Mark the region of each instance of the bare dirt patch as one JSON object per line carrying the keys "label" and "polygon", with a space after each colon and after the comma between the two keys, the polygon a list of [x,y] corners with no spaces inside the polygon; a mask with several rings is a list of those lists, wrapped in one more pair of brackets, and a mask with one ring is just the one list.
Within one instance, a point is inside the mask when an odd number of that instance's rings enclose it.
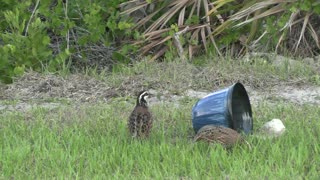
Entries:
{"label": "bare dirt patch", "polygon": [[320,86],[304,85],[295,86],[291,85],[277,85],[265,91],[259,90],[249,89],[248,92],[252,103],[258,103],[265,100],[267,101],[274,102],[281,101],[293,103],[302,105],[303,104],[312,104],[310,105],[320,104]]}
{"label": "bare dirt patch", "polygon": [[[111,86],[108,82],[91,77],[79,74],[73,74],[64,78],[60,76],[51,74],[45,75],[32,72],[29,72],[12,84],[0,86],[0,106],[0,110],[27,110],[33,108],[35,105],[50,109],[55,108],[63,104],[59,102],[61,99],[74,103],[78,103],[89,102],[87,103],[106,102],[115,97],[127,96],[132,96],[140,89],[144,86],[148,78],[142,78],[145,76],[138,75],[130,77],[122,77],[122,82],[117,86]],[[247,90],[252,103],[256,104],[262,101],[278,101],[278,100],[291,102],[299,104],[320,104],[320,87],[306,84],[305,85],[289,84],[280,84],[263,89],[254,87],[250,84],[243,83]],[[164,90],[163,82],[155,83],[154,79],[150,78],[147,87],[157,96],[152,98],[150,102],[152,104],[171,102],[177,103],[180,100],[187,97],[192,98],[200,98],[213,91],[227,87],[233,83],[224,83],[224,86],[215,86],[211,89],[197,89],[187,84],[186,85],[183,92],[176,93],[176,91]],[[4,105],[1,101],[6,100],[16,101],[16,104]],[[179,86],[183,86],[182,82]]]}
{"label": "bare dirt patch", "polygon": [[110,87],[106,84],[100,81],[93,78],[78,74],[71,75],[66,78],[59,76],[51,74],[47,75],[43,75],[38,73],[33,72],[29,72],[12,84],[5,86],[2,99],[27,101],[34,100],[42,100],[60,98],[80,102],[95,102],[101,99],[106,99],[117,96],[117,93]]}
{"label": "bare dirt patch", "polygon": [[[241,82],[246,88],[253,104],[263,101],[270,101],[272,102],[285,101],[301,104],[320,104],[320,87],[314,85],[320,75],[318,69],[318,65],[314,63],[310,65],[291,63],[279,65],[260,64],[257,57],[252,65],[241,61],[221,61],[221,60],[206,62],[204,66],[195,65],[191,63],[179,62],[153,63],[146,62],[136,63],[129,67],[123,67],[119,72],[115,73],[108,72],[97,76],[90,76],[78,73],[71,74],[64,77],[53,74],[41,74],[33,72],[25,73],[22,77],[15,80],[13,84],[7,85],[0,85],[0,110],[30,109],[35,105],[47,108],[54,108],[67,102],[72,104],[106,102],[117,97],[133,97],[138,92],[143,89],[148,89],[156,96],[151,99],[151,104],[171,102],[176,103],[185,98],[201,98],[207,94],[230,86],[236,82]],[[4,105],[8,101],[14,101],[14,104]],[[296,62],[294,59],[287,62]],[[315,80],[311,80],[313,76]]]}

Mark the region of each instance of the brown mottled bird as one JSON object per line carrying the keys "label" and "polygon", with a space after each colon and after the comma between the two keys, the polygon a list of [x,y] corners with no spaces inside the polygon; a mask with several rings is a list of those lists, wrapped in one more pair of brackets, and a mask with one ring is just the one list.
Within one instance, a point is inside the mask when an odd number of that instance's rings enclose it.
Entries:
{"label": "brown mottled bird", "polygon": [[207,126],[203,126],[197,133],[194,138],[194,141],[201,141],[199,140],[205,141],[211,143],[218,143],[222,144],[225,148],[230,148],[236,144],[241,142],[244,140],[238,132],[230,128],[227,128],[222,126],[206,125]]}
{"label": "brown mottled bird", "polygon": [[146,99],[148,98],[149,94],[147,91],[141,91],[138,96],[137,99],[136,105],[129,118],[128,124],[128,128],[130,133],[133,137],[148,137],[152,128],[152,117],[150,111],[149,111]]}

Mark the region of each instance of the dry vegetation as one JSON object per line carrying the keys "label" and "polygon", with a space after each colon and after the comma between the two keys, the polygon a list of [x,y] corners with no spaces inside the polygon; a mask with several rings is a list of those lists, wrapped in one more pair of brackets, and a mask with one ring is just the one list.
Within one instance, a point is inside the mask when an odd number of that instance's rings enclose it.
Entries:
{"label": "dry vegetation", "polygon": [[150,63],[146,61],[135,63],[130,67],[122,66],[118,72],[110,73],[109,71],[98,74],[96,70],[88,71],[86,75],[81,73],[62,76],[51,74],[42,74],[34,72],[30,72],[15,80],[13,84],[2,87],[2,99],[9,99],[13,100],[18,99],[28,100],[47,99],[66,99],[79,102],[96,102],[101,101],[105,102],[114,97],[132,96],[142,89],[152,89],[161,92],[169,92],[171,94],[183,94],[186,90],[205,91],[213,91],[230,85],[236,82],[240,82],[256,90],[264,91],[278,85],[296,86],[303,85],[318,85],[320,81],[315,78],[320,76],[316,66],[312,66],[302,64],[299,66],[291,66],[285,63],[280,66],[276,66],[257,59],[256,62],[247,63],[243,61],[237,61],[227,60],[223,61],[217,60],[203,61],[204,65],[196,65],[184,62]]}
{"label": "dry vegetation", "polygon": [[[145,39],[137,39],[133,44],[142,46],[140,53],[144,55],[149,53],[153,54],[153,60],[167,54],[169,49],[173,54],[178,48],[178,53],[182,58],[186,54],[191,58],[203,50],[207,53],[213,53],[217,55],[228,54],[238,57],[248,52],[255,51],[259,51],[268,52],[273,51],[284,54],[289,53],[299,56],[307,56],[311,57],[320,53],[320,47],[319,38],[320,34],[319,23],[320,22],[319,15],[320,13],[319,2],[312,0],[306,2],[297,0],[291,1],[273,0],[275,1],[243,1],[235,0],[227,1],[223,0],[219,1],[205,0],[189,0],[169,1],[165,2],[158,0],[150,2],[146,0],[144,1],[133,0],[120,4],[123,10],[122,14],[134,17],[135,26],[131,28],[141,33]],[[184,53],[180,52],[184,48]]]}

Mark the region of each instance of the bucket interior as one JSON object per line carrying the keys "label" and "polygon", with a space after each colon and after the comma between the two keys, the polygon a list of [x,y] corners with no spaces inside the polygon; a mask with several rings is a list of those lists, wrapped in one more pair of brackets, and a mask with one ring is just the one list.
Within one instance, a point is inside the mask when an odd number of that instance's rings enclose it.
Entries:
{"label": "bucket interior", "polygon": [[238,132],[242,132],[242,131],[247,134],[251,132],[253,128],[252,113],[251,107],[248,95],[245,89],[241,83],[236,83],[230,92],[228,100],[229,112],[231,116],[231,120],[230,125],[231,124],[233,129],[237,130]]}

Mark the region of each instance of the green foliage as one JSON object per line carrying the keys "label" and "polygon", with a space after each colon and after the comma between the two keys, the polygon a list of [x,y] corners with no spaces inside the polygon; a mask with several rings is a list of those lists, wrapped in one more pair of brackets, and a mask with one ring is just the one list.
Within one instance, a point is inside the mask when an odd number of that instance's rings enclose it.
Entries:
{"label": "green foliage", "polygon": [[[97,0],[67,0],[63,1],[57,0],[28,0],[22,1],[0,0],[0,51],[1,55],[0,68],[0,80],[11,83],[12,77],[22,75],[25,70],[30,69],[38,71],[46,70],[57,71],[68,68],[69,61],[86,60],[93,44],[104,46],[120,46],[119,50],[113,55],[114,60],[121,62],[128,62],[128,54],[139,51],[143,56],[151,52],[155,55],[169,59],[174,59],[178,54],[171,38],[175,33],[182,30],[187,26],[191,27],[180,36],[181,44],[190,57],[197,54],[202,54],[203,49],[208,54],[225,54],[229,46],[239,42],[241,37],[247,37],[247,43],[257,40],[264,32],[268,34],[259,39],[261,46],[270,45],[269,49],[273,50],[283,41],[288,40],[287,36],[294,34],[291,40],[298,39],[301,32],[301,38],[296,45],[284,44],[283,47],[294,46],[290,48],[297,50],[298,44],[313,41],[303,47],[318,47],[309,51],[319,53],[319,32],[317,23],[320,13],[320,3],[316,0],[301,0],[289,2],[275,1],[268,3],[261,1],[251,1],[247,0],[240,3],[234,0],[220,1],[197,1],[193,0],[181,1],[162,1],[148,0],[139,2],[122,0],[109,1]],[[125,14],[120,12],[124,6],[118,6],[124,2],[131,5]],[[137,10],[145,12],[143,16],[137,18],[133,15]],[[299,29],[297,33],[290,33],[294,27]],[[238,27],[234,28],[236,21],[240,22]],[[295,22],[288,26],[288,21],[293,17],[290,22]],[[304,22],[307,26],[300,28]],[[258,17],[264,13],[269,15]],[[254,8],[257,4],[259,8]]]}
{"label": "green foliage", "polygon": [[18,75],[22,75],[25,69],[33,68],[38,71],[40,71],[42,67],[42,64],[51,59],[52,53],[48,46],[50,42],[50,38],[45,31],[45,24],[41,22],[39,18],[37,18],[30,24],[28,32],[29,33],[25,32],[25,25],[26,20],[19,17],[21,12],[17,9],[14,11],[8,11],[4,12],[5,19],[8,24],[8,28],[7,32],[1,34],[1,39],[5,45],[0,47],[1,56],[0,77],[4,82],[8,83],[12,81],[11,77]]}
{"label": "green foliage", "polygon": [[195,15],[192,15],[191,17],[186,20],[186,25],[188,25],[199,24],[200,22],[199,17]]}
{"label": "green foliage", "polygon": [[316,13],[316,14],[320,15],[320,2],[317,0],[299,0],[299,1],[292,3],[289,4],[289,8],[291,12],[297,12],[298,10],[300,11]]}
{"label": "green foliage", "polygon": [[[60,1],[44,0],[38,1],[28,0],[20,2],[5,0],[0,0],[0,51],[1,55],[0,68],[0,81],[10,83],[15,75],[22,75],[25,70],[30,69],[38,71],[46,70],[53,71],[57,71],[68,68],[67,65],[70,58],[76,59],[76,54],[86,57],[86,49],[94,43],[103,44],[107,46],[114,44],[115,41],[121,40],[134,34],[134,32],[127,30],[134,25],[126,19],[121,19],[119,15],[119,11],[118,7],[120,3],[125,2],[125,0],[107,1],[97,0],[89,1],[85,0],[67,1]],[[135,50],[132,48],[124,47],[126,48],[118,53],[128,53]]]}
{"label": "green foliage", "polygon": [[241,35],[246,33],[250,27],[251,26],[243,26],[245,27],[241,27],[237,29],[226,29],[223,33],[223,34],[218,40],[219,45],[222,46],[228,45],[233,43],[237,41],[237,39],[238,41]]}

